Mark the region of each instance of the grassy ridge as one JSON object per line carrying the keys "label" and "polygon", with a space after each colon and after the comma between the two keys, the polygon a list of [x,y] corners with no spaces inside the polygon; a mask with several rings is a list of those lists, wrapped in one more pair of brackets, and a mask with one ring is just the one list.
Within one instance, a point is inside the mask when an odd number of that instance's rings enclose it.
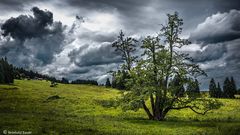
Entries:
{"label": "grassy ridge", "polygon": [[[179,134],[240,134],[240,99],[220,99],[226,105],[218,110],[213,111],[204,116],[195,114],[187,109],[179,111],[171,111],[167,117],[167,121],[160,122],[147,120],[145,113],[141,110],[137,112],[127,111],[129,112],[123,112],[118,108],[104,108],[97,102],[105,99],[109,99],[118,96],[118,92],[117,90],[94,86],[83,85],[59,84],[56,88],[49,87],[50,82],[31,80],[27,81],[21,80],[16,80],[14,85],[10,86],[6,85],[0,85],[0,135],[3,130],[16,131],[32,131],[33,134],[68,134],[145,134]],[[52,99],[48,99],[49,97],[57,95],[61,98]]]}

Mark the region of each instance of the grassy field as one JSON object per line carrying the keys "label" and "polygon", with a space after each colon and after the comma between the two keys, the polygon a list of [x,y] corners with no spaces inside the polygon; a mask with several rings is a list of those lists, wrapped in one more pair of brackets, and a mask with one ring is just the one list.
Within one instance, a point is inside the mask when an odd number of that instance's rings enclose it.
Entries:
{"label": "grassy field", "polygon": [[105,108],[100,105],[99,101],[116,97],[119,91],[102,87],[83,85],[60,84],[56,87],[49,87],[50,82],[33,80],[15,80],[15,84],[10,86],[8,85],[0,85],[0,135],[4,130],[11,131],[30,131],[34,134],[51,134],[55,135],[60,134],[89,134],[132,134],[144,134],[142,135],[155,134],[160,135],[175,134],[179,135],[184,134],[212,134],[221,135],[240,134],[240,99],[220,99],[225,105],[218,110],[215,110],[204,116],[195,114],[187,109],[179,111],[173,111],[168,114],[166,121],[149,121],[146,116],[143,110],[136,112],[131,111],[123,112],[118,108]]}

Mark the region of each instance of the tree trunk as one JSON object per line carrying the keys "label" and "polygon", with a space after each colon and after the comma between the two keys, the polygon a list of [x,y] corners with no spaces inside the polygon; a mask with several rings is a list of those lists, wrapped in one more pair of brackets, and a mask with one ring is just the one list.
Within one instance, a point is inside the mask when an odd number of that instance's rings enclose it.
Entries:
{"label": "tree trunk", "polygon": [[143,108],[147,114],[149,118],[149,120],[153,120],[155,118],[153,116],[147,107],[144,101],[142,101]]}
{"label": "tree trunk", "polygon": [[165,114],[161,111],[160,110],[158,114],[155,114],[154,119],[154,120],[163,121],[165,117]]}
{"label": "tree trunk", "polygon": [[[162,100],[161,102],[160,98],[157,98],[154,105],[154,109],[152,113],[150,111],[146,105],[144,100],[143,102],[142,100],[142,105],[145,112],[147,113],[149,120],[153,120],[162,121],[164,120],[166,115],[169,110],[168,108],[164,109],[163,110],[161,104]],[[160,95],[156,95],[157,97]]]}

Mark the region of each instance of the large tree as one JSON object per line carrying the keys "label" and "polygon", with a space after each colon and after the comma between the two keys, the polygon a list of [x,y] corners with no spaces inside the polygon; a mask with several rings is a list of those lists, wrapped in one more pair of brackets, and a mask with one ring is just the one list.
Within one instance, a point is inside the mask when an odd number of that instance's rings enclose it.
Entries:
{"label": "large tree", "polygon": [[[220,103],[213,99],[209,99],[193,97],[182,97],[182,94],[175,92],[178,87],[187,84],[195,84],[195,78],[201,75],[205,75],[204,71],[200,69],[198,65],[194,64],[188,56],[188,55],[178,52],[176,48],[180,48],[185,45],[189,44],[189,41],[179,37],[182,31],[183,20],[179,18],[177,13],[171,15],[167,14],[168,20],[167,25],[163,25],[159,35],[155,37],[147,36],[142,42],[143,53],[137,61],[134,53],[136,42],[134,39],[128,37],[123,39],[123,32],[120,32],[118,39],[112,46],[116,47],[116,51],[120,51],[122,54],[124,62],[122,69],[128,73],[130,77],[127,82],[127,89],[130,91],[123,92],[119,101],[121,106],[124,110],[133,110],[137,111],[139,108],[143,108],[151,120],[163,120],[170,110],[176,110],[188,108],[196,113],[205,115],[208,111],[219,107]],[[177,76],[179,85],[175,87],[169,85],[171,80]],[[150,109],[148,103],[148,102],[150,102]]]}

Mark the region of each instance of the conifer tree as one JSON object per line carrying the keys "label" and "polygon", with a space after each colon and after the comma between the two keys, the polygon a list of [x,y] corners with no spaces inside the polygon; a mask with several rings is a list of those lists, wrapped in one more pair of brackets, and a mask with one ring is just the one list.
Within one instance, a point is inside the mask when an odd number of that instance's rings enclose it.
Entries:
{"label": "conifer tree", "polygon": [[216,92],[216,96],[217,98],[221,98],[222,96],[222,92],[219,81],[217,87]]}
{"label": "conifer tree", "polygon": [[4,83],[4,71],[0,60],[0,84]]}
{"label": "conifer tree", "polygon": [[227,77],[224,82],[223,89],[223,93],[225,98],[234,98],[234,92],[231,82],[228,77]]}
{"label": "conifer tree", "polygon": [[233,77],[231,77],[231,85],[233,93],[236,94],[237,92],[237,88]]}
{"label": "conifer tree", "polygon": [[209,89],[209,93],[210,97],[212,97],[216,98],[217,96],[217,91],[216,93],[217,89],[216,84],[214,79],[213,78],[210,80]]}
{"label": "conifer tree", "polygon": [[6,56],[3,60],[3,57],[0,61],[0,83],[7,83],[5,84],[13,83],[14,81],[14,74],[13,67],[12,65],[8,63]]}

